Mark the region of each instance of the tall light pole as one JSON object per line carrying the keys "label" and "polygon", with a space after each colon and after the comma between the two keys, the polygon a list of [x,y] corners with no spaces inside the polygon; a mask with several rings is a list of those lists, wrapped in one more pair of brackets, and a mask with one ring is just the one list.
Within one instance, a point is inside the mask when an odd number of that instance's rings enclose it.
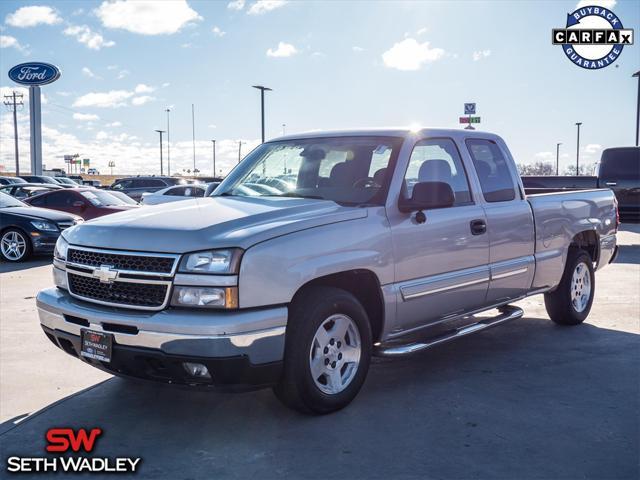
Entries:
{"label": "tall light pole", "polygon": [[559,148],[562,143],[557,143],[556,156],[556,176],[560,175],[559,174]]}
{"label": "tall light pole", "polygon": [[265,125],[264,104],[264,92],[267,91],[272,91],[272,89],[270,88],[258,85],[254,85],[253,88],[259,89],[261,92],[261,135],[262,143],[264,143],[265,139]]}
{"label": "tall light pole", "polygon": [[635,144],[637,146],[639,146],[640,126],[640,70],[635,73],[632,77],[638,77],[638,85],[637,104],[636,121]]}
{"label": "tall light pole", "polygon": [[170,109],[168,108],[165,110],[167,114],[167,167],[169,177],[171,175],[170,170],[170,118],[169,120]]}
{"label": "tall light pole", "polygon": [[216,140],[214,139],[211,140],[212,144],[213,162],[213,176],[215,180],[216,174],[216,150],[215,146],[216,144]]}
{"label": "tall light pole", "polygon": [[582,122],[576,122],[575,124],[577,127],[577,141],[576,162],[576,176],[580,176],[579,169],[579,158],[580,138],[580,127],[582,124]]}
{"label": "tall light pole", "polygon": [[160,143],[160,174],[162,177],[163,173],[163,155],[162,140],[162,136],[165,131],[161,130],[154,130],[159,133]]}
{"label": "tall light pole", "polygon": [[196,169],[196,165],[195,144],[195,119],[194,108],[194,104],[192,104],[192,135],[193,155],[193,162],[194,172]]}
{"label": "tall light pole", "polygon": [[285,134],[286,125],[284,122],[282,125],[282,131],[283,137],[286,133]]}
{"label": "tall light pole", "polygon": [[238,163],[240,163],[241,159],[241,147],[243,143],[242,141],[239,141],[238,159]]}

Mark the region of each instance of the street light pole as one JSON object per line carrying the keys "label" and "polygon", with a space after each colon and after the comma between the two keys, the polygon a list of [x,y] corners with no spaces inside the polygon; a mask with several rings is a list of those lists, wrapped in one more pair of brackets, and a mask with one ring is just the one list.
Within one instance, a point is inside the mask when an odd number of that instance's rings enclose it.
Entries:
{"label": "street light pole", "polygon": [[576,176],[580,176],[579,169],[579,158],[580,138],[580,127],[582,124],[582,122],[576,122],[575,124],[577,127],[577,141],[576,162]]}
{"label": "street light pole", "polygon": [[216,141],[217,140],[213,139],[210,141],[212,142],[213,160],[213,176],[215,180],[216,174],[216,151],[215,144],[216,146]]}
{"label": "street light pole", "polygon": [[640,126],[640,70],[635,73],[632,77],[638,77],[638,85],[637,104],[636,121],[635,144],[637,146],[639,146]]}
{"label": "street light pole", "polygon": [[556,176],[560,175],[559,174],[559,148],[562,143],[557,143],[556,160]]}
{"label": "street light pole", "polygon": [[162,177],[163,173],[163,155],[162,140],[162,136],[165,131],[161,130],[154,130],[159,133],[160,143],[160,174]]}
{"label": "street light pole", "polygon": [[170,170],[170,121],[169,119],[170,109],[168,108],[165,110],[167,114],[167,167],[169,177],[171,175]]}
{"label": "street light pole", "polygon": [[283,134],[282,132],[283,136],[287,133],[285,133],[286,125],[284,122],[282,125],[282,130]]}
{"label": "street light pole", "polygon": [[243,142],[241,141],[239,141],[238,159],[238,163],[240,163],[241,159],[241,147]]}
{"label": "street light pole", "polygon": [[254,85],[253,88],[259,89],[261,92],[261,135],[262,143],[264,143],[265,139],[265,125],[264,104],[264,92],[267,91],[272,91],[272,89],[270,88],[258,85]]}

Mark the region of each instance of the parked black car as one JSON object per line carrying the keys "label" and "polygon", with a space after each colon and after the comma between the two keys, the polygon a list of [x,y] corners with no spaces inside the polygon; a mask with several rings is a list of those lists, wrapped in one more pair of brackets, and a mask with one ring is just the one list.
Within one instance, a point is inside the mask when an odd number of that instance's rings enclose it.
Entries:
{"label": "parked black car", "polygon": [[188,184],[185,179],[173,177],[155,176],[138,176],[119,179],[111,185],[110,189],[113,190],[125,193],[132,198],[138,201],[141,199],[143,193],[148,192],[154,192],[170,186],[177,185]]}
{"label": "parked black car", "polygon": [[0,176],[0,185],[7,185],[19,183],[26,183],[26,181],[18,177],[14,177]]}
{"label": "parked black car", "polygon": [[29,197],[53,190],[60,190],[64,188],[60,185],[35,183],[34,183],[14,183],[8,185],[0,186],[0,192],[4,193],[19,199],[29,198]]}
{"label": "parked black car", "polygon": [[640,147],[617,147],[605,149],[602,153],[597,176],[523,176],[522,180],[527,194],[544,193],[549,193],[557,191],[576,189],[611,188],[616,196],[621,219],[626,221],[633,220],[640,220]]}
{"label": "parked black car", "polygon": [[6,261],[15,262],[23,261],[33,254],[51,253],[60,234],[63,230],[83,221],[80,217],[62,212],[34,207],[28,205],[4,193],[0,193],[0,258]]}
{"label": "parked black car", "polygon": [[26,182],[31,183],[48,184],[59,185],[65,188],[72,188],[72,186],[64,184],[58,181],[53,177],[41,175],[21,175],[20,178],[24,179]]}

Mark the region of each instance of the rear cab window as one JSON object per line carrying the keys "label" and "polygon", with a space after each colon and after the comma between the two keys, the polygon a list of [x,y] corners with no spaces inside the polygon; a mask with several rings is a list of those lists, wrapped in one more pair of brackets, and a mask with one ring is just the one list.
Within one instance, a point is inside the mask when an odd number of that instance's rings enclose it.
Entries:
{"label": "rear cab window", "polygon": [[492,140],[475,138],[466,140],[466,144],[472,159],[475,170],[479,179],[484,199],[488,202],[502,202],[516,200],[516,187],[507,160],[498,145]]}

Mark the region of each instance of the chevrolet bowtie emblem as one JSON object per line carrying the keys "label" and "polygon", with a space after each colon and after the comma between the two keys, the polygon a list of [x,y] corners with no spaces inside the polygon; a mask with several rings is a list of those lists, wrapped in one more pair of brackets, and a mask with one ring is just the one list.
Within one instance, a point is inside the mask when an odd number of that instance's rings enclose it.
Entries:
{"label": "chevrolet bowtie emblem", "polygon": [[102,265],[98,268],[94,269],[92,276],[95,278],[99,279],[101,283],[105,283],[109,284],[114,282],[118,276],[118,271],[112,269],[111,265]]}

